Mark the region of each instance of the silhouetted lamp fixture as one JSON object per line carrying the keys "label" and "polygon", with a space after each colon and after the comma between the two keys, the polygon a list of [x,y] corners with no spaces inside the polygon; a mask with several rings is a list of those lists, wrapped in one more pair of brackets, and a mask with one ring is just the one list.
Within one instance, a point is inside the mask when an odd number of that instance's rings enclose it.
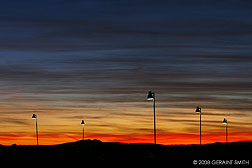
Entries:
{"label": "silhouetted lamp fixture", "polygon": [[195,113],[200,114],[200,146],[201,144],[201,112],[202,114],[201,109],[200,107],[197,107],[195,111]]}
{"label": "silhouetted lamp fixture", "polygon": [[154,115],[154,144],[156,144],[156,125],[155,110],[155,94],[156,93],[149,91],[147,98],[147,100],[153,100]]}
{"label": "silhouetted lamp fixture", "polygon": [[37,116],[38,115],[34,114],[31,116],[33,117],[31,118],[36,120],[36,130],[37,142],[37,146],[38,144],[38,131],[37,120]]}
{"label": "silhouetted lamp fixture", "polygon": [[83,119],[81,122],[81,124],[83,127],[83,141],[84,139],[84,127],[85,123]]}
{"label": "silhouetted lamp fixture", "polygon": [[228,123],[226,118],[225,117],[222,123],[225,125],[226,125],[226,143],[228,143]]}

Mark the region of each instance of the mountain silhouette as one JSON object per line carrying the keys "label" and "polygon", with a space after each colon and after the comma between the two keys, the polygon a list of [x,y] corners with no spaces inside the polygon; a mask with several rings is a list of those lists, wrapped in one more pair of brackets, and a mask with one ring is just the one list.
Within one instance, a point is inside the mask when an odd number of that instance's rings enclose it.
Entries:
{"label": "mountain silhouette", "polygon": [[85,163],[98,163],[109,162],[113,163],[118,162],[127,164],[128,163],[159,163],[178,166],[197,166],[193,164],[193,160],[209,160],[214,164],[213,160],[247,160],[251,159],[250,154],[252,150],[252,141],[235,142],[226,144],[227,143],[218,143],[203,145],[165,145],[142,143],[133,143],[129,144],[125,143],[109,142],[104,142],[97,140],[82,140],[80,141],[56,145],[41,145],[37,146],[33,145],[24,145],[0,146],[0,155],[2,160],[11,159],[24,162],[26,160],[37,162],[37,161],[42,159],[44,164],[46,162],[50,163],[55,162],[65,163],[63,162],[74,163],[78,162]]}

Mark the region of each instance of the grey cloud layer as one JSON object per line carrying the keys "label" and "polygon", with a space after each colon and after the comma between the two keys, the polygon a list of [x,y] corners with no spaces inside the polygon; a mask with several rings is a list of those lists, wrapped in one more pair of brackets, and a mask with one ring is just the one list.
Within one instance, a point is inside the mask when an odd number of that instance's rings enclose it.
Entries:
{"label": "grey cloud layer", "polygon": [[[227,4],[218,1],[190,3],[183,1],[176,3],[144,1],[125,2],[121,1],[82,1],[77,1],[55,1],[48,5],[49,1],[40,2],[41,8],[29,1],[20,4],[25,10],[15,9],[8,3],[0,13],[0,50],[0,91],[4,99],[10,93],[19,93],[23,97],[14,97],[19,101],[23,100],[53,103],[58,106],[67,106],[74,107],[74,103],[81,105],[84,101],[88,104],[99,102],[108,103],[124,103],[129,107],[131,103],[136,102],[138,107],[144,107],[145,92],[151,89],[155,91],[160,98],[160,108],[176,107],[181,108],[191,108],[198,104],[207,104],[204,106],[212,109],[245,110],[247,114],[251,109],[252,70],[251,9],[250,11],[251,1],[232,1]],[[34,9],[26,7],[27,3],[34,7]]]}

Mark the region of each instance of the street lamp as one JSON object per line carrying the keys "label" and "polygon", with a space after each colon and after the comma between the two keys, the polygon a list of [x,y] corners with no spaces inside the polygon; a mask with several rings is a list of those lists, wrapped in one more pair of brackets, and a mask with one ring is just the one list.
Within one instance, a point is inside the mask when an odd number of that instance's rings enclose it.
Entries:
{"label": "street lamp", "polygon": [[155,110],[155,94],[156,93],[149,91],[147,98],[147,100],[153,100],[154,115],[154,144],[156,144],[156,125]]}
{"label": "street lamp", "polygon": [[199,114],[198,113],[200,114],[200,146],[201,144],[201,108],[199,107],[197,107],[195,111],[195,113]]}
{"label": "street lamp", "polygon": [[37,120],[37,116],[38,115],[34,114],[32,115],[32,119],[36,119],[36,130],[37,142],[37,146],[38,144],[38,131]]}
{"label": "street lamp", "polygon": [[228,123],[226,118],[225,117],[222,123],[225,125],[226,125],[226,143],[228,143]]}
{"label": "street lamp", "polygon": [[83,142],[84,140],[84,127],[85,123],[83,119],[81,123],[81,124],[83,127]]}

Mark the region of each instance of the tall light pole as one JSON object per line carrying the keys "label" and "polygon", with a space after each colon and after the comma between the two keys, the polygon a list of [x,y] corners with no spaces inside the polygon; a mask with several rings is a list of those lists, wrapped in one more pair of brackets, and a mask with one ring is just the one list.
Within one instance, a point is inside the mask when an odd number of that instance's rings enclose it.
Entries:
{"label": "tall light pole", "polygon": [[195,113],[199,113],[200,115],[200,146],[201,144],[201,112],[202,114],[201,109],[200,107],[197,107],[195,111]]}
{"label": "tall light pole", "polygon": [[155,94],[156,93],[149,91],[147,98],[147,100],[153,100],[154,115],[154,144],[156,144],[156,124],[155,109]]}
{"label": "tall light pole", "polygon": [[83,138],[82,138],[84,142],[84,127],[85,123],[83,119],[81,123],[81,124],[83,127]]}
{"label": "tall light pole", "polygon": [[225,117],[222,123],[225,125],[226,125],[226,143],[228,143],[228,123],[226,118]]}
{"label": "tall light pole", "polygon": [[38,115],[34,114],[31,116],[33,117],[31,118],[36,120],[36,130],[37,142],[37,146],[38,144],[38,131],[37,120],[37,116]]}

